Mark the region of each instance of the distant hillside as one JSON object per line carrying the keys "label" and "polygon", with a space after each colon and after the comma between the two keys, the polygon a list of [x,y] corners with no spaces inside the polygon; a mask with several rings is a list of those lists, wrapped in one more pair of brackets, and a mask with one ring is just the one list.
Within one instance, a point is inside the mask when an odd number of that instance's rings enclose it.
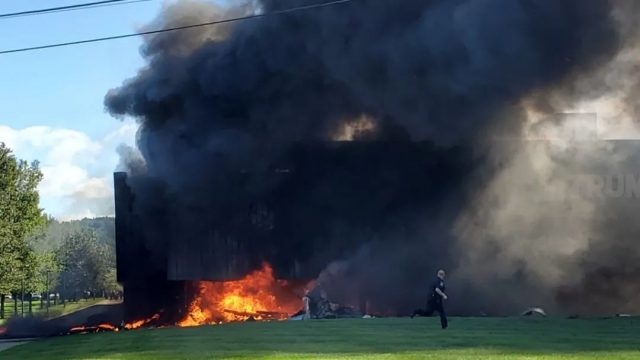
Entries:
{"label": "distant hillside", "polygon": [[43,236],[32,236],[31,243],[34,249],[39,252],[51,251],[59,247],[67,236],[74,233],[85,230],[90,230],[95,232],[99,242],[108,246],[115,250],[115,219],[112,217],[101,217],[103,218],[86,219],[62,222],[55,220],[51,220],[48,225]]}

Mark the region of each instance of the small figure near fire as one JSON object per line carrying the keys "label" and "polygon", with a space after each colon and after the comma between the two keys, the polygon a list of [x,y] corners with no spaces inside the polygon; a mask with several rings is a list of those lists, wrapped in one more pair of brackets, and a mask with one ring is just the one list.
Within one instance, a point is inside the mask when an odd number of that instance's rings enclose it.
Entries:
{"label": "small figure near fire", "polygon": [[358,309],[351,306],[338,304],[330,301],[325,287],[316,283],[315,287],[307,292],[303,298],[303,309],[297,316],[302,315],[302,319],[329,319],[352,318],[361,318],[364,314]]}
{"label": "small figure near fire", "polygon": [[307,292],[303,298],[304,310],[304,319],[320,319],[328,317],[332,310],[332,305],[327,298],[327,294],[325,290],[319,285]]}
{"label": "small figure near fire", "polygon": [[437,271],[437,277],[430,287],[430,294],[426,311],[420,309],[415,311],[411,317],[420,316],[432,316],[433,312],[437,311],[440,317],[442,329],[446,329],[448,326],[448,321],[443,302],[448,299],[448,297],[445,292],[445,281],[444,281],[446,274],[443,269]]}

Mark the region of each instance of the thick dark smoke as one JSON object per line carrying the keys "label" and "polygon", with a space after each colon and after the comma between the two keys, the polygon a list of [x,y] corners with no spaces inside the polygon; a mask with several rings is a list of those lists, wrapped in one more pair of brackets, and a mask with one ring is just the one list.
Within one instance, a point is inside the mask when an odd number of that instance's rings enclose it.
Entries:
{"label": "thick dark smoke", "polygon": [[[275,230],[283,247],[306,250],[306,263],[323,267],[333,260],[347,260],[332,267],[334,295],[355,302],[348,289],[356,289],[379,311],[405,311],[420,305],[426,280],[438,267],[477,266],[478,261],[464,262],[460,253],[473,238],[469,251],[487,251],[482,244],[503,248],[500,241],[488,242],[463,230],[465,219],[473,220],[477,206],[483,207],[486,192],[505,169],[510,169],[521,145],[487,141],[501,136],[520,137],[529,119],[525,100],[553,92],[555,99],[582,98],[583,90],[574,84],[611,62],[626,45],[627,30],[614,15],[612,2],[604,0],[353,0],[347,3],[219,26],[155,35],[146,39],[142,52],[149,63],[138,75],[108,93],[104,102],[110,114],[139,118],[138,147],[143,160],[127,161],[140,229],[162,263],[168,253],[215,252],[207,241],[228,244],[228,235],[244,231],[234,213],[248,214],[242,207],[254,199],[276,209],[280,201],[298,206],[290,216],[302,230],[283,231],[267,210],[253,213],[264,214],[263,230]],[[166,9],[152,26],[167,27],[318,3],[318,0],[263,0],[228,9],[193,1],[181,1]],[[333,150],[333,155],[294,155],[298,149],[337,139],[387,145],[364,156],[363,151]],[[526,273],[511,272],[510,264],[501,275],[523,289],[494,313],[511,311],[527,293],[527,284],[540,285]],[[482,286],[468,288],[476,295],[474,305],[459,300],[452,304],[458,312],[487,311],[493,295]],[[259,254],[286,257],[285,251],[263,246],[256,239],[249,247]],[[348,241],[367,245],[330,251],[317,244]],[[297,188],[279,176],[293,170],[308,184]],[[309,202],[288,199],[282,188],[308,194]],[[474,282],[473,271],[460,272],[459,284]],[[256,265],[239,260],[227,266],[245,270]],[[204,273],[176,268],[174,277]],[[299,214],[323,218],[321,235],[314,221]],[[605,90],[590,89],[590,96],[597,99]],[[224,250],[208,258],[223,261]],[[536,100],[550,109],[551,100]],[[319,163],[323,171],[312,170]]]}

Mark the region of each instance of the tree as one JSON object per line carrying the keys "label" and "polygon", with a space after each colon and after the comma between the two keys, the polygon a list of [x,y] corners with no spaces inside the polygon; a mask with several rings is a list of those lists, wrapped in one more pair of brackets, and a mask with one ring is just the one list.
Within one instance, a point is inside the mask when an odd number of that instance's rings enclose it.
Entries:
{"label": "tree", "polygon": [[76,299],[85,292],[98,293],[104,292],[109,282],[108,275],[110,270],[113,266],[109,250],[107,246],[99,242],[94,231],[82,230],[68,236],[63,242],[56,252],[56,257],[57,261],[60,265],[60,278],[58,281],[60,293],[67,299],[71,298]]}
{"label": "tree", "polygon": [[28,163],[15,157],[10,149],[0,142],[0,317],[4,317],[4,304],[6,294],[20,289],[27,277],[33,254],[26,240],[27,235],[37,227],[43,225],[42,209],[39,208],[39,195],[36,188],[42,179],[42,175],[38,162]]}
{"label": "tree", "polygon": [[120,291],[123,289],[117,281],[117,272],[115,267],[109,267],[107,271],[103,276],[101,282],[101,286],[106,294],[116,291]]}
{"label": "tree", "polygon": [[61,222],[48,216],[47,221],[47,226],[42,233],[35,234],[30,241],[33,249],[37,252],[53,251],[61,246],[65,239],[69,236],[83,230],[95,231],[98,241],[103,244],[107,245],[112,249],[112,253],[115,254],[115,219],[106,217],[91,219],[74,220]]}
{"label": "tree", "polygon": [[[75,220],[60,222],[53,218],[46,217],[47,227],[32,233],[29,239],[29,243],[38,256],[36,267],[42,268],[48,266],[48,270],[36,271],[35,276],[32,280],[36,292],[49,280],[50,289],[55,289],[64,296],[75,297],[85,291],[90,291],[96,295],[121,290],[116,280],[115,257],[115,223],[113,218],[102,218]],[[85,264],[80,264],[73,258],[80,256],[85,259]],[[92,273],[93,279],[85,279],[81,276]],[[38,278],[38,274],[48,274],[49,278]],[[52,265],[51,259],[46,256],[55,254]]]}
{"label": "tree", "polygon": [[[57,281],[59,274],[59,265],[56,260],[55,253],[51,252],[42,252],[38,253],[34,253],[32,260],[32,263],[27,274],[27,290],[30,293],[37,293],[41,294],[40,308],[44,308],[44,301],[47,301],[47,309],[48,309],[50,302],[49,292],[57,286]],[[31,308],[29,308],[29,313],[31,313]]]}

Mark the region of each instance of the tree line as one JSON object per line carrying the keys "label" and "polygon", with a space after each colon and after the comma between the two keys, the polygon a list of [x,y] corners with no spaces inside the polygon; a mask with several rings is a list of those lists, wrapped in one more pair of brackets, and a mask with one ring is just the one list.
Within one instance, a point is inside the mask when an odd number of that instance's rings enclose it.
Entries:
{"label": "tree line", "polygon": [[6,145],[0,142],[0,320],[10,315],[5,312],[7,300],[13,301],[13,316],[18,314],[18,301],[28,304],[26,312],[30,314],[32,310],[32,298],[38,297],[42,307],[44,303],[75,301],[84,297],[107,296],[120,290],[116,280],[115,257],[115,226],[113,218],[86,219],[77,221],[61,222],[45,214],[39,206],[39,194],[37,188],[43,177],[38,162],[29,163],[16,157]]}

